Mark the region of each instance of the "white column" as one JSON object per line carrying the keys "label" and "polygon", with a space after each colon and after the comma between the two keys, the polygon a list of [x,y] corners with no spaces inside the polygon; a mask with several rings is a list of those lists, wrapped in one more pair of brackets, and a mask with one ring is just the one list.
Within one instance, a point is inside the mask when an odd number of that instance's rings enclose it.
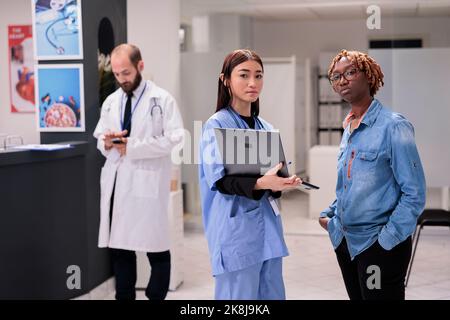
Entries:
{"label": "white column", "polygon": [[127,16],[128,42],[137,45],[141,50],[144,62],[144,70],[143,74],[145,78],[152,80],[160,86],[170,92],[177,100],[181,108],[183,107],[179,99],[179,81],[180,59],[179,39],[180,17],[180,0],[127,0]]}
{"label": "white column", "polygon": [[233,14],[215,14],[208,16],[196,16],[192,18],[192,48],[194,52],[223,52],[227,53],[240,48],[248,48],[253,49],[252,24],[252,18]]}
{"label": "white column", "polygon": [[449,210],[450,209],[449,202],[449,188],[448,186],[446,187],[442,187],[441,192],[441,199],[442,209],[447,210]]}
{"label": "white column", "polygon": [[[305,98],[304,96],[305,102],[305,149],[307,154],[311,148],[312,143],[311,142],[311,134],[313,129],[311,127],[312,119],[312,99],[311,95],[312,89],[312,85],[311,81],[312,77],[311,73],[312,73],[311,61],[308,57],[305,61],[304,77],[305,79]],[[307,175],[310,175],[310,170],[309,157],[307,157],[306,170]]]}
{"label": "white column", "polygon": [[[128,42],[134,44],[140,48],[144,64],[143,78],[154,81],[157,85],[170,92],[176,99],[181,110],[184,106],[180,100],[180,46],[179,39],[180,17],[180,0],[127,0],[127,20]],[[183,224],[182,191],[171,193],[169,209],[170,232],[171,238],[171,275],[170,290],[175,290],[182,281],[182,248]],[[146,288],[151,270],[145,253],[139,252],[137,256],[137,288]]]}
{"label": "white column", "polygon": [[194,52],[206,52],[210,51],[210,41],[209,43],[210,38],[209,16],[196,16],[192,18],[192,48]]}

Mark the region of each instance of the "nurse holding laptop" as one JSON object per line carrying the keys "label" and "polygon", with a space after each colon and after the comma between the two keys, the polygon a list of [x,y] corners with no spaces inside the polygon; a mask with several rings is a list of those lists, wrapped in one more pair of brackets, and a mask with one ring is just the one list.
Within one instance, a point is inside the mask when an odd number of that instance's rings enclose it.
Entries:
{"label": "nurse holding laptop", "polygon": [[254,51],[241,49],[231,52],[225,59],[218,83],[218,96],[216,112],[204,124],[200,146],[199,178],[203,216],[203,222],[208,243],[213,276],[215,277],[215,299],[239,299],[254,300],[285,299],[285,291],[282,274],[282,258],[289,254],[284,240],[281,219],[274,198],[281,197],[281,191],[297,187],[302,181],[296,176],[280,177],[276,174],[282,167],[281,163],[272,168],[264,175],[227,175],[222,160],[215,134],[215,128],[226,128],[268,130],[274,129],[270,124],[259,117],[259,96],[263,86],[263,64],[259,56]]}

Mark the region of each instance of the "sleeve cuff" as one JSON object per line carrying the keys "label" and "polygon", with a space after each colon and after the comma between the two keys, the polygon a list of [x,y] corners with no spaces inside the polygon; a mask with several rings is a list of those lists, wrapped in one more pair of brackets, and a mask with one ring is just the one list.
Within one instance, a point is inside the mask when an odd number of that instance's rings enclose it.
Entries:
{"label": "sleeve cuff", "polygon": [[319,216],[320,218],[324,218],[329,217],[327,218],[332,218],[334,217],[334,213],[329,209],[322,211]]}
{"label": "sleeve cuff", "polygon": [[260,200],[264,195],[266,190],[253,190],[252,193],[252,199],[255,200]]}
{"label": "sleeve cuff", "polygon": [[282,194],[282,192],[280,191],[275,192],[271,191],[270,192],[270,196],[271,196],[276,199],[280,198]]}
{"label": "sleeve cuff", "polygon": [[399,244],[401,241],[396,237],[389,232],[385,226],[380,232],[378,237],[378,241],[382,248],[386,250],[390,250]]}

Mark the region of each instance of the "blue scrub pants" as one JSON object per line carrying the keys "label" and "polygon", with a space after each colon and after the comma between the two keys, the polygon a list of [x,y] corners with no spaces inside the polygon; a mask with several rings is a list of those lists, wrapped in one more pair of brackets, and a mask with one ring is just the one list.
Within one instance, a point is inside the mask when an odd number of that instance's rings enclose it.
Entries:
{"label": "blue scrub pants", "polygon": [[285,289],[282,274],[282,258],[274,258],[251,266],[247,268],[233,272],[229,272],[215,276],[215,300],[285,300]]}

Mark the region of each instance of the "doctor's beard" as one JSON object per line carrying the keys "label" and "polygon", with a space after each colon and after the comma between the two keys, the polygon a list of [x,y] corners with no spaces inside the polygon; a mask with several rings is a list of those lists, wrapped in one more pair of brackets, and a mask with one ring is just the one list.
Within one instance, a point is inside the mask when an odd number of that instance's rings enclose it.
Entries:
{"label": "doctor's beard", "polygon": [[119,86],[128,94],[133,92],[140,84],[142,80],[142,76],[140,72],[138,71],[134,80],[132,81],[134,82],[129,82],[119,83]]}

